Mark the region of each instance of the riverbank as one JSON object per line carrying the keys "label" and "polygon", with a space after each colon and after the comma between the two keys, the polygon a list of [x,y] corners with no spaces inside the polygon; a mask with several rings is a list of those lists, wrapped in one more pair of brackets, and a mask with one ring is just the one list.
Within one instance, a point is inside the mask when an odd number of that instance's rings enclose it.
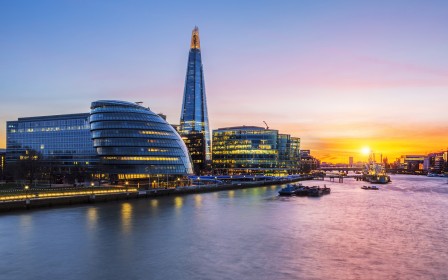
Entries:
{"label": "riverbank", "polygon": [[60,192],[61,196],[55,197],[34,196],[30,195],[20,194],[25,199],[20,199],[0,202],[0,212],[14,211],[19,210],[29,210],[48,207],[54,207],[90,203],[97,203],[111,201],[116,201],[129,199],[148,198],[172,195],[185,195],[199,193],[213,192],[249,188],[253,188],[268,185],[275,185],[307,180],[311,180],[313,177],[305,177],[290,179],[259,181],[250,182],[244,181],[233,182],[228,184],[214,184],[194,186],[190,186],[164,189],[139,190],[132,188],[127,189],[122,188],[113,192],[107,191],[90,190],[87,189],[83,192],[78,194],[73,192],[72,194]]}

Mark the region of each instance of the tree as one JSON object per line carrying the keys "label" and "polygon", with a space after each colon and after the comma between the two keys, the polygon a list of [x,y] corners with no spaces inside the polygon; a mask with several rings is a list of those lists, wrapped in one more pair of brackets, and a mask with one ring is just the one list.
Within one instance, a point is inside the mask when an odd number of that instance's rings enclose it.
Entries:
{"label": "tree", "polygon": [[31,150],[26,150],[20,155],[18,160],[16,163],[16,169],[17,167],[16,173],[17,179],[23,179],[28,180],[30,187],[34,182],[38,177],[38,176],[42,171],[42,155],[38,152],[34,150],[30,149]]}

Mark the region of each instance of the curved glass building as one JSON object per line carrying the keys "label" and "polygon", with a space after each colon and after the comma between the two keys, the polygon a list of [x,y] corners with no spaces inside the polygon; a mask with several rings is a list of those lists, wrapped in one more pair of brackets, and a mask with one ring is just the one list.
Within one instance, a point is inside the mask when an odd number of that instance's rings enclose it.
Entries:
{"label": "curved glass building", "polygon": [[159,176],[164,175],[187,175],[192,173],[192,163],[187,149],[183,141],[175,129],[162,118],[149,109],[134,103],[121,101],[102,100],[91,103],[90,128],[94,147],[100,159],[104,172],[109,174],[111,178],[121,180],[147,178],[155,175]]}

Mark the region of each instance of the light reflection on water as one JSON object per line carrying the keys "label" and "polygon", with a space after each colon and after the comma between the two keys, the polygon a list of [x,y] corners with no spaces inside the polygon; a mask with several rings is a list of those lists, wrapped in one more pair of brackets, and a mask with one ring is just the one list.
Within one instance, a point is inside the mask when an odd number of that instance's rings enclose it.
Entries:
{"label": "light reflection on water", "polygon": [[153,208],[157,208],[158,206],[158,204],[159,200],[155,199],[151,199],[150,203],[152,207]]}
{"label": "light reflection on water", "polygon": [[195,202],[195,206],[196,208],[200,208],[202,205],[202,198],[203,196],[199,194],[196,194],[194,197]]}
{"label": "light reflection on water", "polygon": [[123,233],[128,234],[131,232],[132,220],[132,216],[133,206],[130,202],[126,202],[121,204],[121,221],[122,229]]}
{"label": "light reflection on water", "polygon": [[173,197],[165,197],[40,210],[31,212],[6,213],[0,216],[0,268],[2,279],[45,279],[49,278],[74,279],[423,279],[448,279],[448,260],[448,185],[445,178],[392,176],[393,182],[377,191],[360,190],[362,183],[347,178],[344,183],[317,182],[303,182],[307,185],[325,184],[333,189],[331,194],[320,198],[296,197],[277,197],[280,186],[275,186]]}
{"label": "light reflection on water", "polygon": [[182,208],[183,204],[183,197],[179,196],[178,196],[174,198],[174,204],[176,209]]}
{"label": "light reflection on water", "polygon": [[95,230],[93,229],[97,226],[98,218],[98,212],[97,208],[92,207],[87,210],[87,219],[88,225],[90,230]]}

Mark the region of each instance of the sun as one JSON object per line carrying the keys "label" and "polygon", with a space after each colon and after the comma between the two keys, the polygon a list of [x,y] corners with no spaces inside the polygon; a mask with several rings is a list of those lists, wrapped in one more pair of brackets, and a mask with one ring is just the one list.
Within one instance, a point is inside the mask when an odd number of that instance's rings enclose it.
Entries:
{"label": "sun", "polygon": [[365,155],[369,155],[371,151],[369,147],[364,147],[361,149],[361,153]]}

